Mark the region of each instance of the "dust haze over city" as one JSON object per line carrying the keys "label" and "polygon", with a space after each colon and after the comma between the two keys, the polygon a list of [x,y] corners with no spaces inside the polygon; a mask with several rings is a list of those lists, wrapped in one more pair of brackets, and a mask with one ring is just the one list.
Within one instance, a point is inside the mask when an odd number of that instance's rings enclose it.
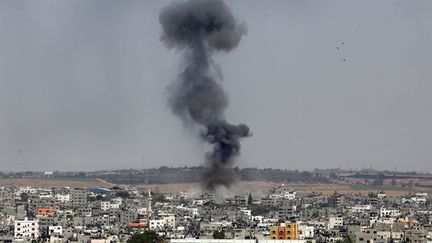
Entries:
{"label": "dust haze over city", "polygon": [[[248,124],[254,136],[243,139],[241,153],[236,159],[234,166],[307,170],[316,168],[375,169],[431,171],[432,145],[431,80],[432,46],[432,3],[428,1],[239,1],[225,1],[236,20],[248,26],[238,45],[228,52],[213,52],[212,57],[216,70],[221,70],[221,84],[228,100],[224,118],[232,124]],[[184,66],[182,50],[170,49],[161,41],[162,31],[159,14],[172,1],[106,1],[18,1],[6,0],[0,2],[0,161],[3,171],[42,170],[92,170],[173,166],[198,166],[203,164],[205,152],[213,150],[173,114],[169,102],[169,88]]]}

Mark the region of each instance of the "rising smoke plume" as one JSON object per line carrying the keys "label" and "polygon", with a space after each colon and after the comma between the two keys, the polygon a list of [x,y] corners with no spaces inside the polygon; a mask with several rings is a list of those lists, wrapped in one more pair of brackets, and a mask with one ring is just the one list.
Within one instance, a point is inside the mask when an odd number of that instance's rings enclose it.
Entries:
{"label": "rising smoke plume", "polygon": [[209,168],[203,177],[205,190],[215,190],[217,186],[229,187],[235,180],[235,175],[232,169],[233,160],[240,154],[240,145],[239,140],[250,135],[249,128],[246,124],[233,125],[226,122],[224,113],[228,105],[227,97],[220,83],[221,73],[215,66],[211,58],[212,53],[219,51],[228,52],[237,46],[245,32],[246,28],[243,24],[239,24],[233,16],[230,10],[222,0],[190,0],[186,2],[176,2],[162,9],[159,18],[163,31],[161,39],[169,48],[174,48],[184,52],[184,70],[180,73],[178,78],[169,91],[169,102],[175,115],[177,115],[188,125],[197,126],[202,129],[201,138],[205,141],[213,145],[213,150],[205,155]]}

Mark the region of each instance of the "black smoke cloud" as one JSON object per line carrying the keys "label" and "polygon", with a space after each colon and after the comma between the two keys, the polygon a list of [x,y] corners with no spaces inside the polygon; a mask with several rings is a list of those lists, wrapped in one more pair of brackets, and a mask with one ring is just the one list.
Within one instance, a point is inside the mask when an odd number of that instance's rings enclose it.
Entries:
{"label": "black smoke cloud", "polygon": [[220,71],[215,66],[211,58],[213,52],[222,51],[227,52],[237,47],[242,37],[246,32],[245,25],[238,23],[225,3],[220,0],[191,0],[184,2],[175,2],[162,9],[159,18],[163,32],[161,39],[169,48],[174,48],[184,52],[184,69],[169,90],[169,103],[174,113],[180,117],[187,125],[197,126],[202,130],[200,138],[213,145],[213,150],[205,155],[208,165],[208,169],[203,178],[204,187],[208,190],[215,190],[217,186],[222,185],[228,187],[235,181],[235,175],[232,169],[233,160],[240,154],[240,139],[250,135],[249,128],[246,124],[232,125],[225,120],[225,111],[228,106],[228,99],[220,83]]}

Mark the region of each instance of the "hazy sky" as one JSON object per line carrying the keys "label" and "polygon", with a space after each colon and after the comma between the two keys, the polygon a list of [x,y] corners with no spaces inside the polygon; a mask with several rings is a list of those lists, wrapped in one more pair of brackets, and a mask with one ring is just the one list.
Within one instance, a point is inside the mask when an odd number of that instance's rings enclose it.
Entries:
{"label": "hazy sky", "polygon": [[[234,51],[214,57],[224,73],[224,85],[231,100],[226,119],[234,123],[247,123],[254,134],[243,141],[242,154],[236,164],[241,167],[276,167],[302,170],[307,169],[337,167],[357,169],[367,168],[432,171],[432,0],[335,1],[307,0],[279,1],[238,0],[227,2],[237,18],[247,23],[248,33]],[[179,68],[181,53],[167,50],[159,40],[161,32],[158,16],[160,9],[170,1],[114,0],[1,0],[0,5],[0,170],[88,170],[193,165],[200,165],[207,148],[171,113],[166,101],[166,86],[174,80]]]}

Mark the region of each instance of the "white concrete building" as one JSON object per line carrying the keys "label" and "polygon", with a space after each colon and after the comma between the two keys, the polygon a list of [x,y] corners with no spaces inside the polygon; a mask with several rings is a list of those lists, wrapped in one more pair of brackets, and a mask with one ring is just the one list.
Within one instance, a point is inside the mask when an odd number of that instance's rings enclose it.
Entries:
{"label": "white concrete building", "polygon": [[380,210],[380,217],[386,217],[397,216],[401,215],[400,211],[396,209],[387,209],[383,207],[381,207]]}
{"label": "white concrete building", "polygon": [[55,196],[56,200],[62,202],[62,203],[69,202],[70,200],[70,195],[68,194],[56,194]]}
{"label": "white concrete building", "polygon": [[123,203],[123,199],[121,197],[117,197],[112,199],[111,198],[111,203],[114,204],[122,205],[121,204]]}
{"label": "white concrete building", "polygon": [[417,197],[427,198],[429,194],[426,192],[416,192],[415,195]]}
{"label": "white concrete building", "polygon": [[240,209],[241,212],[246,215],[250,217],[249,218],[251,217],[251,210],[249,209]]}
{"label": "white concrete building", "polygon": [[117,203],[117,200],[116,202],[102,201],[101,202],[101,210],[103,211],[107,211],[111,209],[116,209],[120,208],[120,205],[122,204]]}
{"label": "white concrete building", "polygon": [[356,213],[363,213],[363,212],[371,210],[372,206],[370,205],[357,205],[352,207],[351,208],[351,212]]}
{"label": "white concrete building", "polygon": [[137,211],[139,215],[143,215],[147,214],[147,208],[145,207],[141,207],[143,208],[138,208]]}
{"label": "white concrete building", "polygon": [[339,227],[343,225],[343,218],[341,217],[329,217],[328,228],[329,229],[331,229]]}
{"label": "white concrete building", "polygon": [[415,193],[415,195],[413,195],[410,197],[402,198],[402,203],[408,203],[425,204],[427,202],[427,198],[428,194],[426,193]]}
{"label": "white concrete building", "polygon": [[290,192],[285,192],[283,196],[284,199],[290,200],[294,200],[296,197],[296,193],[298,192],[294,191],[288,191]]}
{"label": "white concrete building", "polygon": [[42,198],[49,199],[53,197],[51,194],[42,194],[38,196],[40,197],[38,198]]}
{"label": "white concrete building", "polygon": [[51,236],[62,236],[63,234],[63,230],[62,226],[49,226],[48,229],[48,234]]}
{"label": "white concrete building", "polygon": [[251,220],[259,223],[262,223],[264,217],[262,216],[252,216]]}
{"label": "white concrete building", "polygon": [[37,238],[39,235],[39,224],[38,220],[29,220],[28,218],[24,218],[24,220],[15,220],[14,225],[14,238],[19,239],[30,239]]}
{"label": "white concrete building", "polygon": [[427,201],[428,200],[424,197],[419,197],[415,196],[417,197],[412,197],[411,200],[412,201],[415,203],[420,204],[425,204]]}
{"label": "white concrete building", "polygon": [[28,187],[20,187],[17,192],[17,195],[20,195],[22,193],[32,194],[36,194],[38,191],[38,189],[27,186]]}
{"label": "white concrete building", "polygon": [[204,204],[204,200],[200,199],[195,199],[192,201],[192,205],[201,206]]}
{"label": "white concrete building", "polygon": [[101,209],[102,211],[106,211],[110,209],[110,202],[108,201],[101,201],[100,206],[101,204]]}
{"label": "white concrete building", "polygon": [[164,229],[165,221],[162,219],[151,219],[149,222],[149,229],[152,230]]}
{"label": "white concrete building", "polygon": [[314,238],[314,227],[312,226],[303,225],[299,225],[298,230],[299,235],[299,239],[310,239]]}
{"label": "white concrete building", "polygon": [[165,225],[167,225],[172,228],[175,228],[176,223],[176,219],[175,214],[167,213],[159,213],[158,216],[163,220]]}
{"label": "white concrete building", "polygon": [[377,194],[377,198],[379,199],[383,199],[387,197],[386,193],[381,191],[382,192],[378,192]]}
{"label": "white concrete building", "polygon": [[194,216],[199,215],[198,208],[188,208],[188,209],[190,212],[192,216]]}

